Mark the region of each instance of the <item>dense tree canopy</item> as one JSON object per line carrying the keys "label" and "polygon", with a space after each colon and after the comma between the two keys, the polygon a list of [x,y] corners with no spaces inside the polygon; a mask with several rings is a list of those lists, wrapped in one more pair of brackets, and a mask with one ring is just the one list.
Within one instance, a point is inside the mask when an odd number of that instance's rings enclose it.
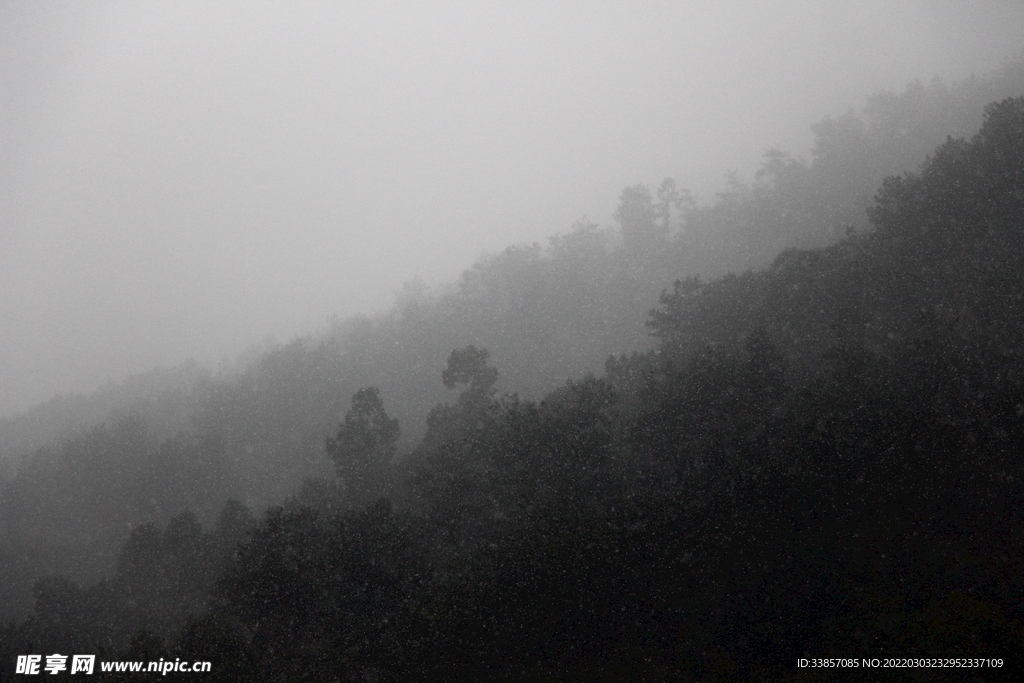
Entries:
{"label": "dense tree canopy", "polygon": [[[24,559],[45,551],[26,539],[72,544],[80,532],[115,559],[105,579],[52,561],[27,598],[35,608],[0,632],[4,661],[38,649],[95,652],[105,658],[182,657],[215,661],[212,680],[795,680],[797,657],[998,657],[1006,666],[977,672],[985,680],[1013,680],[1024,648],[1024,419],[1024,238],[1024,98],[1005,99],[988,106],[976,136],[941,143],[919,171],[881,182],[869,221],[837,234],[834,222],[848,208],[824,190],[860,143],[892,140],[900,117],[945,92],[938,85],[874,103],[865,121],[853,115],[823,122],[811,165],[773,151],[751,187],[738,182],[713,207],[697,207],[670,182],[656,193],[628,187],[620,205],[621,251],[599,229],[584,223],[549,248],[511,248],[470,270],[452,298],[410,303],[379,329],[351,324],[350,339],[398,341],[413,328],[431,340],[415,354],[384,343],[279,348],[234,386],[207,386],[194,435],[157,436],[136,417],[35,454],[4,487],[0,567],[25,584]],[[585,374],[532,395],[506,392],[508,376],[573,341],[566,329],[599,337],[617,324],[646,317],[651,341],[606,361],[604,377]],[[315,447],[256,418],[322,426],[315,449],[331,469],[292,463],[287,476],[312,476],[300,494],[255,517],[242,503],[212,493],[247,483],[225,463],[279,448],[297,457]],[[376,378],[359,374],[347,413],[340,386],[305,364],[343,356],[354,368],[385,367]],[[435,398],[407,444],[383,404]],[[688,259],[721,253],[720,269],[764,263],[764,268],[732,274],[693,270]],[[34,515],[30,484],[62,503]],[[458,324],[474,310],[486,331]],[[935,680],[960,680],[959,671],[935,671]],[[268,461],[256,478],[283,474]],[[450,344],[449,329],[474,332]],[[859,670],[850,677],[873,681],[877,672]],[[524,348],[499,351],[512,335]],[[919,670],[891,673],[913,681]],[[299,389],[316,386],[317,402]]]}

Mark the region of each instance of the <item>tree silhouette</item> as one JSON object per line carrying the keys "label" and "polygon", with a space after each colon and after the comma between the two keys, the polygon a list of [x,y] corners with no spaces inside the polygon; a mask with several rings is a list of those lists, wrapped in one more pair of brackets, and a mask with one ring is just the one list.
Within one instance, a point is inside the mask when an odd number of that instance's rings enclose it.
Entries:
{"label": "tree silhouette", "polygon": [[396,443],[400,432],[398,420],[387,415],[377,388],[369,387],[358,390],[352,399],[352,407],[347,413],[335,437],[327,439],[326,449],[346,490],[349,500],[354,503],[365,502],[382,493],[386,482],[386,470],[396,451]]}

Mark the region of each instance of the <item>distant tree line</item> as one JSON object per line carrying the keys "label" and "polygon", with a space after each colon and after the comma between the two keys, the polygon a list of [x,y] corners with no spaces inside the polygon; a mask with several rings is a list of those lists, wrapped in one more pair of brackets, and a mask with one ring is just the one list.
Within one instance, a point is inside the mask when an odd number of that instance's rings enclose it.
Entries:
{"label": "distant tree line", "polygon": [[[985,680],[1016,680],[1024,646],[1024,287],[1024,97],[992,103],[976,136],[942,143],[919,172],[886,179],[877,193],[868,231],[854,231],[828,247],[786,250],[762,271],[676,282],[646,316],[656,347],[606,359],[604,377],[584,376],[533,400],[500,391],[497,357],[476,342],[454,346],[438,383],[457,396],[430,409],[416,446],[397,459],[401,423],[387,413],[388,392],[364,385],[320,445],[333,463],[334,478],[312,478],[284,504],[255,519],[241,503],[227,502],[209,533],[190,512],[135,527],[119,552],[114,577],[86,584],[55,577],[35,582],[35,610],[0,633],[5,668],[24,652],[79,651],[127,659],[185,658],[214,661],[213,680],[801,680],[834,674],[796,670],[797,657],[997,657],[1005,666],[969,672]],[[620,221],[655,235],[635,242],[644,259],[656,259],[665,221],[684,205],[666,184],[658,202],[637,188],[626,191]],[[81,450],[114,454],[134,437],[100,431]],[[169,442],[186,462],[218,451],[215,442]],[[126,492],[123,520],[145,505],[143,484]],[[843,680],[878,680],[879,671],[842,670]],[[934,669],[928,680],[963,680],[963,670]],[[919,680],[920,669],[885,671],[892,680]],[[79,458],[69,456],[53,461],[70,468]]]}

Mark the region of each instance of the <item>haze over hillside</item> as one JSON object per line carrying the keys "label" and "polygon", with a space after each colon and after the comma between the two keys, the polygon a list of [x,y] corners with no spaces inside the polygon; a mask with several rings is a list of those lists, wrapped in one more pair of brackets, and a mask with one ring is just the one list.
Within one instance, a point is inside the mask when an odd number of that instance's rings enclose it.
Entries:
{"label": "haze over hillside", "polygon": [[543,3],[17,3],[0,0],[0,679],[61,671],[67,653],[94,654],[98,681],[141,667],[185,681],[200,663],[204,680],[435,681],[581,680],[786,681],[818,677],[801,659],[821,656],[864,681],[898,657],[892,680],[946,680],[1016,681],[1024,661],[1024,5],[1003,2]]}
{"label": "haze over hillside", "polygon": [[710,204],[730,169],[750,180],[770,146],[808,157],[814,138],[809,124],[859,106],[877,89],[902,90],[911,79],[939,75],[948,82],[991,72],[1021,49],[1024,5],[1008,3],[679,3],[477,6],[452,3],[345,6],[238,3],[0,3],[0,415],[10,415],[59,393],[93,391],[104,382],[192,357],[211,365],[273,335],[283,341],[321,327],[332,317],[379,311],[416,275],[431,286],[452,281],[483,252],[545,240],[585,215],[609,225],[622,187],[672,178]]}
{"label": "haze over hillside", "polygon": [[[857,653],[825,662],[853,680],[873,680],[892,663],[893,680],[961,681],[966,667],[983,680],[1017,681],[1024,646],[1024,331],[1024,96],[983,97],[1024,90],[1024,59],[985,78],[874,95],[862,112],[819,121],[811,165],[772,149],[751,184],[735,182],[711,206],[697,207],[671,182],[622,190],[612,232],[584,224],[540,247],[514,246],[478,262],[442,297],[411,291],[388,315],[359,319],[256,355],[235,373],[212,377],[194,367],[143,376],[82,401],[82,406],[141,397],[122,414],[24,455],[15,475],[0,484],[0,681],[42,668],[43,652],[96,653],[97,680],[121,680],[120,671],[203,672],[212,681],[269,680],[566,680],[793,681],[819,669],[809,653]],[[877,177],[923,156],[928,139],[975,126],[972,135],[944,136],[915,172]],[[554,386],[556,373],[586,368],[611,347],[602,370]],[[0,426],[61,417],[57,401]],[[502,392],[502,375],[540,397]],[[46,655],[47,673],[63,669],[67,656]]]}

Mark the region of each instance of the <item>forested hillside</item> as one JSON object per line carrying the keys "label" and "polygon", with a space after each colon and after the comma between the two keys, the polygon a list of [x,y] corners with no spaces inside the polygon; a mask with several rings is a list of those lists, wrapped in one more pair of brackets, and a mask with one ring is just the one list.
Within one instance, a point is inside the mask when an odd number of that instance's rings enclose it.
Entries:
{"label": "forested hillside", "polygon": [[[27,453],[0,500],[2,609],[19,620],[2,633],[5,662],[28,650],[84,651],[134,658],[211,659],[221,680],[321,679],[784,679],[800,656],[993,656],[1007,660],[1009,676],[1022,648],[1021,471],[1024,322],[1024,99],[1002,99],[986,108],[976,99],[1024,92],[1019,63],[994,76],[948,87],[937,84],[873,98],[865,111],[818,123],[815,155],[808,164],[772,150],[753,184],[734,183],[710,205],[699,206],[672,183],[624,190],[613,231],[583,224],[546,247],[516,247],[478,262],[451,290],[432,293],[412,286],[386,317],[341,322],[336,329],[265,352],[231,376],[200,375],[186,387],[113,407],[124,416]],[[27,427],[31,415],[7,423],[8,444],[58,437],[65,427]],[[881,179],[922,162],[926,144],[932,155],[918,172]],[[981,128],[969,141],[945,137]],[[179,406],[161,421],[161,405]]]}
{"label": "forested hillside", "polygon": [[[483,258],[464,274],[463,280],[437,292],[411,281],[386,316],[341,321],[333,328],[270,350],[255,349],[206,387],[210,373],[190,363],[113,384],[93,396],[58,397],[24,413],[0,421],[0,458],[12,469],[23,455],[129,413],[140,415],[160,436],[191,427],[187,415],[214,411],[209,394],[217,393],[239,413],[255,412],[246,396],[252,385],[280,384],[296,367],[323,379],[318,387],[280,388],[281,395],[310,407],[324,404],[330,388],[338,388],[326,422],[336,421],[340,406],[362,381],[399,384],[384,374],[383,359],[400,361],[422,385],[411,396],[393,398],[396,413],[411,425],[418,425],[439,394],[433,393],[433,368],[453,346],[468,340],[486,344],[516,375],[504,379],[510,389],[537,396],[571,376],[600,369],[607,355],[650,345],[643,326],[644,314],[661,291],[682,275],[712,277],[768,265],[785,248],[830,245],[851,229],[867,229],[866,210],[883,177],[915,170],[947,136],[968,137],[979,127],[984,104],[1024,92],[1024,65],[1016,60],[994,74],[950,85],[911,83],[903,93],[878,93],[860,110],[824,119],[813,126],[815,143],[811,160],[794,159],[781,150],[768,151],[758,176],[745,184],[730,176],[725,189],[711,201],[697,205],[686,191],[667,184],[654,193],[639,186],[624,191],[616,228],[604,229],[582,222],[569,233],[554,237],[546,248],[530,244]],[[507,332],[532,333],[530,347],[508,338]]]}

